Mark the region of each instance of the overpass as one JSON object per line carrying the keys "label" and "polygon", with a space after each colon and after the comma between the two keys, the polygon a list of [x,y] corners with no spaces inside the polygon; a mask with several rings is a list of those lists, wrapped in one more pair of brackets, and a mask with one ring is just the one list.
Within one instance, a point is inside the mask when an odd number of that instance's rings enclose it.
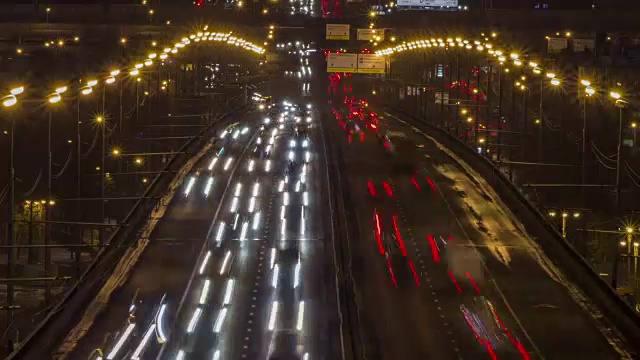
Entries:
{"label": "overpass", "polygon": [[[479,157],[446,136],[441,136],[441,140],[463,157],[471,164],[475,164],[476,170],[495,186],[511,210],[528,220],[522,220],[529,231],[544,239],[543,248],[558,258],[570,256],[572,260],[562,269],[570,273],[570,278],[585,289],[594,289],[595,301],[603,308],[609,309],[608,315],[620,326],[631,339],[637,339],[637,317],[628,307],[617,298],[610,288],[605,285],[584,266],[579,257],[566,247],[554,229],[535,210],[500,174],[499,170],[488,165]],[[385,92],[395,94],[402,103],[390,104],[405,110],[422,106],[432,112],[437,109],[432,101],[431,105],[426,105],[428,100],[419,96],[400,98],[400,87],[425,85],[430,86],[434,84],[422,84],[418,82],[406,82],[407,78],[403,77],[404,83],[399,87],[394,86],[392,82],[384,83]],[[431,123],[425,124],[429,127],[448,112],[437,115],[431,113],[428,118]],[[415,79],[419,78],[418,73],[404,73],[404,76]],[[420,119],[415,123],[425,127],[424,119]],[[417,67],[413,66],[398,66],[401,68],[416,69]],[[436,134],[443,130],[434,130]],[[417,115],[415,112],[410,115]]]}

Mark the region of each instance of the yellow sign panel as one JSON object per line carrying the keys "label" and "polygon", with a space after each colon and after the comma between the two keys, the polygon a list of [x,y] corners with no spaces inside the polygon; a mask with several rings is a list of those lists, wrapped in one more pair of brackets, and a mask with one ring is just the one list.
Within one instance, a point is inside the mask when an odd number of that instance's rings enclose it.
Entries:
{"label": "yellow sign panel", "polygon": [[349,40],[350,24],[326,24],[326,39],[331,40]]}
{"label": "yellow sign panel", "polygon": [[385,65],[386,65],[384,56],[378,56],[374,54],[358,54],[358,60],[357,73],[370,74],[385,74]]}
{"label": "yellow sign panel", "polygon": [[343,72],[356,73],[357,71],[358,59],[357,54],[343,53],[338,54],[336,53],[329,53],[327,59],[327,72]]}

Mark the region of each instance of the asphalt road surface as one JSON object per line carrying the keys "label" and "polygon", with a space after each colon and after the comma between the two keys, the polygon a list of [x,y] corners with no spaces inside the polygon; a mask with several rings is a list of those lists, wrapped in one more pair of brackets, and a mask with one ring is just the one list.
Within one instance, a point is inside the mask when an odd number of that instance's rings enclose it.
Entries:
{"label": "asphalt road surface", "polygon": [[329,136],[337,142],[344,160],[340,169],[350,190],[345,198],[346,206],[353,210],[351,223],[359,235],[350,237],[351,270],[356,286],[355,300],[360,320],[356,333],[363,343],[367,359],[542,359],[615,359],[628,357],[619,338],[598,322],[583,295],[564,280],[554,267],[523,233],[488,187],[470,175],[449,156],[401,118],[380,110],[372,93],[370,82],[349,81],[345,86],[335,81],[329,89],[333,111],[326,113],[332,132]]}

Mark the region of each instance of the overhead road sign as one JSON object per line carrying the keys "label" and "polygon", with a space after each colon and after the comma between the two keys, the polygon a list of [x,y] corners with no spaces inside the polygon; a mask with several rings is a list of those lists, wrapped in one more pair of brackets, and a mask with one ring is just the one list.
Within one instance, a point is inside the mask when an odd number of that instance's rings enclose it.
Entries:
{"label": "overhead road sign", "polygon": [[374,54],[358,54],[358,64],[357,73],[374,74],[385,74],[385,56],[378,56]]}
{"label": "overhead road sign", "polygon": [[376,41],[376,37],[380,37],[379,41],[385,40],[384,39],[384,29],[368,29],[361,28],[357,29],[357,40],[361,40],[368,41],[372,40]]}
{"label": "overhead road sign", "polygon": [[459,10],[459,5],[458,0],[397,0],[397,8],[407,8],[411,10],[415,9],[416,10]]}
{"label": "overhead road sign", "polygon": [[595,39],[585,38],[573,38],[572,41],[573,48],[574,52],[583,52],[587,50],[592,51],[596,50],[595,49]]}
{"label": "overhead road sign", "polygon": [[327,60],[327,72],[344,72],[353,73],[357,72],[358,60],[358,54],[340,53],[341,54],[333,53],[329,53]]}
{"label": "overhead road sign", "polygon": [[331,40],[349,40],[350,24],[326,24],[326,39]]}
{"label": "overhead road sign", "polygon": [[549,37],[547,40],[548,43],[547,50],[548,53],[555,53],[560,52],[565,49],[566,49],[568,45],[568,41],[566,37]]}

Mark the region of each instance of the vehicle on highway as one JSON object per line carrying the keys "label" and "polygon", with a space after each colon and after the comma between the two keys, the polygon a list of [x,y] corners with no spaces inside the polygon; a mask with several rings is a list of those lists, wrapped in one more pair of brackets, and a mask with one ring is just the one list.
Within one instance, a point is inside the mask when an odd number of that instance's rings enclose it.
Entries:
{"label": "vehicle on highway", "polygon": [[279,330],[274,333],[269,350],[267,360],[302,360],[302,355],[300,350],[301,346],[297,332],[292,330]]}
{"label": "vehicle on highway", "polygon": [[383,135],[378,134],[381,142],[387,151],[388,156],[392,157],[395,170],[401,172],[415,172],[417,165],[417,147],[415,142],[408,137],[405,133],[398,131],[386,130]]}

